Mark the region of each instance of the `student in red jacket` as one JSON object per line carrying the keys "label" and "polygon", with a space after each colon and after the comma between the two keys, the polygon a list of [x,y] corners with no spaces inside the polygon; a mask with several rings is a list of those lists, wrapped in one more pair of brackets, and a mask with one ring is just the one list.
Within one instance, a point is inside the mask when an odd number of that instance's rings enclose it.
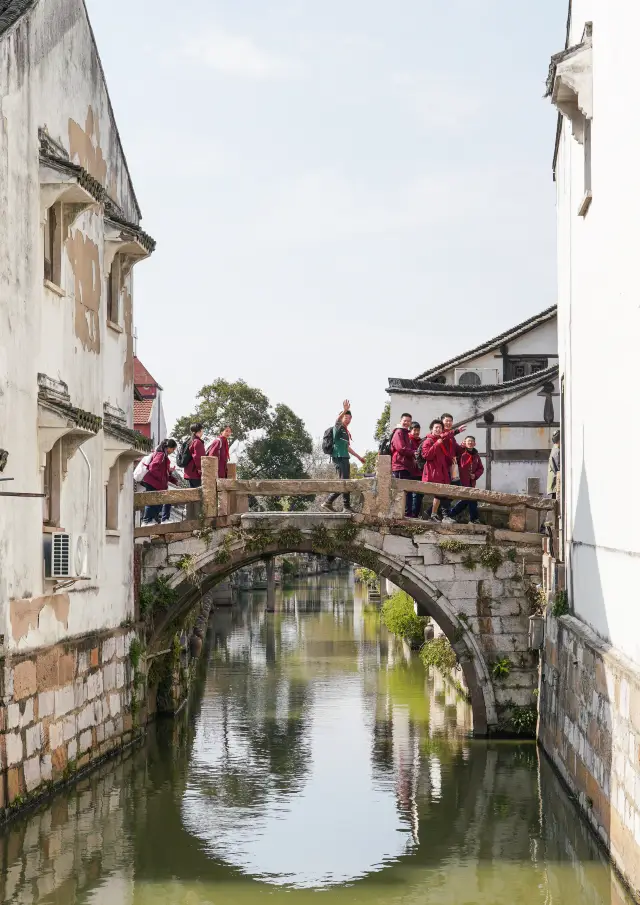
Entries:
{"label": "student in red jacket", "polygon": [[[443,436],[443,423],[440,419],[436,419],[430,423],[430,433],[422,443],[421,454],[425,462],[422,478],[423,482],[431,482],[445,484],[450,484],[451,478],[451,465],[453,458],[447,449]],[[440,498],[434,498],[430,519],[437,522],[441,520],[438,511],[440,507]],[[444,515],[443,522],[452,523],[453,519]]]}
{"label": "student in red jacket", "polygon": [[201,458],[206,455],[205,445],[202,439],[203,431],[203,426],[200,422],[191,425],[190,429],[192,437],[189,447],[191,458],[184,470],[184,477],[189,483],[190,487],[195,488],[200,487],[202,482],[202,477]]}
{"label": "student in red jacket", "polygon": [[[450,483],[454,486],[459,486],[461,482],[460,480],[457,460],[463,449],[455,438],[466,429],[466,425],[461,425],[455,429],[452,427],[454,422],[453,417],[450,413],[444,413],[440,416],[443,423],[443,442],[445,445],[447,453],[452,456],[451,475]],[[441,499],[441,510],[444,515],[451,516],[450,509],[453,502],[449,499]]]}
{"label": "student in red jacket", "polygon": [[[177,481],[173,474],[174,468],[169,458],[178,445],[174,439],[164,439],[153,454],[143,481],[140,483],[148,491],[167,491],[169,482],[177,484]],[[171,504],[146,506],[143,513],[142,526],[147,526],[160,522],[165,523],[170,521]]]}
{"label": "student in red jacket", "polygon": [[[465,438],[461,453],[458,458],[461,485],[467,487],[475,487],[477,481],[485,471],[480,457],[475,447],[475,437],[469,435]],[[480,523],[478,516],[478,505],[477,501],[460,500],[454,505],[449,514],[453,518],[459,514],[468,506],[470,523],[476,524]]]}
{"label": "student in red jacket", "polygon": [[[412,449],[412,456],[410,472],[412,481],[421,481],[422,477],[422,468],[417,464],[415,456],[421,446],[422,442],[420,435],[421,428],[420,423],[413,421],[409,433],[409,437]],[[416,519],[420,517],[424,495],[420,493],[407,494],[407,499],[411,498],[411,517]]]}
{"label": "student in red jacket", "polygon": [[[392,473],[395,478],[410,480],[412,476],[412,467],[414,460],[414,450],[410,438],[409,430],[412,422],[412,416],[408,413],[403,413],[399,425],[393,432],[391,439]],[[405,494],[405,517],[412,517],[412,494]]]}
{"label": "student in red jacket", "polygon": [[230,456],[229,445],[229,439],[232,433],[232,426],[226,425],[218,438],[212,442],[207,452],[207,456],[218,457],[218,478],[227,478],[227,468]]}

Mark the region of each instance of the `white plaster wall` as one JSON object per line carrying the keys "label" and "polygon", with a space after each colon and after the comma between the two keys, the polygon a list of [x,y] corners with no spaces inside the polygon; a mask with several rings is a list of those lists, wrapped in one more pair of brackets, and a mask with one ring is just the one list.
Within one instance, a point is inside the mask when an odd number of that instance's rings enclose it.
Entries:
{"label": "white plaster wall", "polygon": [[[102,182],[127,218],[137,222],[137,208],[81,0],[52,0],[40,3],[0,41],[0,313],[0,444],[11,452],[5,476],[13,477],[12,491],[41,492],[42,476],[37,449],[37,376],[39,371],[68,384],[72,404],[102,417],[104,401],[124,409],[132,426],[132,383],[125,371],[132,338],[107,331],[104,282],[99,314],[100,350],[87,348],[76,334],[76,279],[68,252],[63,253],[62,287],[67,294],[63,299],[43,287],[38,160],[38,127],[42,126],[70,152],[79,128],[88,138],[81,153],[72,158],[97,176],[104,166]],[[44,606],[27,636],[12,637],[11,609],[15,602],[52,593],[53,585],[43,579],[42,500],[4,498],[0,512],[0,631],[9,647],[41,645],[92,629],[116,626],[132,612],[132,490],[127,480],[120,498],[120,537],[105,537],[104,436],[101,432],[82,446],[90,467],[79,452],[71,459],[62,490],[61,527],[73,534],[88,533],[91,581],[71,587],[68,618],[58,621],[51,606]],[[98,206],[82,214],[72,229],[98,245],[101,281],[103,276],[103,213]]]}
{"label": "white plaster wall", "polygon": [[[509,355],[516,355],[521,354],[550,356],[549,366],[556,364],[558,351],[557,318],[555,317],[535,327],[508,343]],[[446,384],[453,384],[455,371],[459,367],[472,369],[477,368],[483,368],[498,369],[498,381],[502,382],[503,359],[498,350],[493,350],[470,357],[462,364],[443,372],[446,379]]]}
{"label": "white plaster wall", "polygon": [[637,417],[636,387],[640,312],[638,301],[638,268],[640,184],[636,152],[640,144],[640,120],[634,113],[637,96],[637,36],[640,30],[640,6],[621,0],[574,0],[571,44],[580,42],[586,21],[593,21],[593,47],[592,204],[585,218],[577,216],[583,196],[583,148],[572,138],[569,125],[563,125],[557,172],[559,308],[561,369],[566,381],[564,434],[568,584],[575,612],[606,639],[638,663],[640,659],[640,611],[635,600],[640,582],[640,486],[635,477],[634,456],[640,445],[640,421]]}

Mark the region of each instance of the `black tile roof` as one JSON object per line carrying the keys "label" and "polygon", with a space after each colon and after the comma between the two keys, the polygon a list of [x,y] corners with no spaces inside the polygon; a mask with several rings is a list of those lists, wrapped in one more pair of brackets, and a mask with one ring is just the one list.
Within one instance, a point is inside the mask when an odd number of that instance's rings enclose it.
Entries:
{"label": "black tile roof", "polygon": [[554,379],[558,374],[560,368],[556,365],[524,377],[498,384],[474,386],[462,386],[418,379],[389,378],[388,393],[398,393],[409,392],[418,394],[441,395],[458,395],[463,396],[474,395],[478,396],[511,392],[512,390],[525,389],[529,386],[533,387]]}
{"label": "black tile roof", "polygon": [[521,323],[498,335],[476,347],[424,372],[414,379],[421,382],[437,375],[474,355],[497,348],[505,342],[515,338],[538,322],[543,322],[553,317],[557,312],[557,304],[529,318]]}
{"label": "black tile roof", "polygon": [[16,23],[24,13],[33,6],[38,0],[0,0],[0,36]]}

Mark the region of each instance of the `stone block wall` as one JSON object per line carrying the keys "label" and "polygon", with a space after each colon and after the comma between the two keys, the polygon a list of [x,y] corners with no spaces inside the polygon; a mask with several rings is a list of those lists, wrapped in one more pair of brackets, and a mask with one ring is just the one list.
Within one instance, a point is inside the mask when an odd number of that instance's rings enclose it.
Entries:
{"label": "stone block wall", "polygon": [[0,708],[0,817],[10,809],[18,806],[131,741],[134,734],[131,691],[133,676],[129,655],[131,642],[135,635],[129,628],[71,639],[54,646],[5,657],[2,667],[2,694]]}
{"label": "stone block wall", "polygon": [[548,610],[541,673],[539,716],[539,740],[573,794],[587,819],[609,851],[616,866],[640,902],[640,671],[620,653],[604,642],[581,621],[571,616],[555,619]]}

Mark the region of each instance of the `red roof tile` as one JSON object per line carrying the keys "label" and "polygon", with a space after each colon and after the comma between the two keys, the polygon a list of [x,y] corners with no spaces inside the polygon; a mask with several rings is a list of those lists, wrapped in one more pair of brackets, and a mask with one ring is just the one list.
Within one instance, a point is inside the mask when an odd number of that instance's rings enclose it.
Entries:
{"label": "red roof tile", "polygon": [[134,357],[134,386],[143,386],[156,387],[161,390],[162,388],[140,361],[137,357]]}
{"label": "red roof tile", "polygon": [[134,425],[147,424],[150,422],[154,401],[155,400],[149,399],[150,400],[134,401]]}

